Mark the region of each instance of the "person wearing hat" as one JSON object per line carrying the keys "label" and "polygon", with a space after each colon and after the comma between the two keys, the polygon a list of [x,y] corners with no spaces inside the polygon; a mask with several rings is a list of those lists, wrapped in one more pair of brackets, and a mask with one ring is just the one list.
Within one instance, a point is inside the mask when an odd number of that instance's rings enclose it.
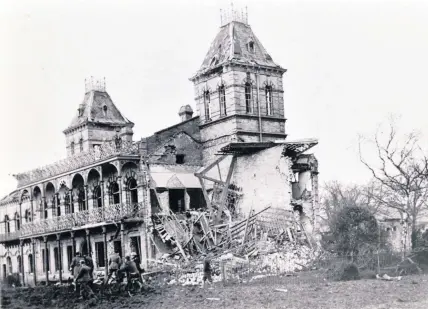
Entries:
{"label": "person wearing hat", "polygon": [[108,282],[110,278],[113,274],[114,272],[117,276],[117,272],[119,269],[121,263],[122,265],[122,259],[120,258],[119,251],[118,249],[115,249],[113,255],[111,255],[108,261],[108,274],[106,283],[107,282]]}
{"label": "person wearing hat", "polygon": [[124,272],[127,276],[127,280],[128,284],[130,283],[131,279],[135,278],[139,279],[139,282],[141,282],[141,276],[138,270],[135,262],[131,260],[130,256],[126,256],[124,262],[118,271],[118,276],[121,277]]}
{"label": "person wearing hat", "polygon": [[134,263],[135,262],[137,269],[139,273],[140,278],[140,282],[143,283],[142,276],[141,278],[142,274],[146,271],[140,267],[141,262],[140,259],[136,252],[132,252],[131,255],[131,259]]}

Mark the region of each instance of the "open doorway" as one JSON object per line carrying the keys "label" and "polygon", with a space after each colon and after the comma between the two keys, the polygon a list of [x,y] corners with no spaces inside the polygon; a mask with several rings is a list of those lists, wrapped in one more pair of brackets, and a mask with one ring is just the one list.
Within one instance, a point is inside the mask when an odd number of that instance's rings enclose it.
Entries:
{"label": "open doorway", "polygon": [[118,241],[114,241],[114,251],[119,253],[119,255],[122,259],[122,244],[120,240]]}
{"label": "open doorway", "polygon": [[185,208],[185,190],[183,189],[169,189],[169,204],[171,211],[175,213],[180,212],[184,212]]}

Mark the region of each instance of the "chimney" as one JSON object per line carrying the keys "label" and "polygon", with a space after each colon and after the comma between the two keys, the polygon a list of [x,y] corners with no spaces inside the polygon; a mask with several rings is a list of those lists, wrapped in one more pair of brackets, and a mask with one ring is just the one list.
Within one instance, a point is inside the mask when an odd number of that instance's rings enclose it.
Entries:
{"label": "chimney", "polygon": [[193,111],[190,105],[184,105],[186,106],[182,106],[179,111],[179,115],[181,120],[181,122],[183,122],[192,118],[193,112]]}

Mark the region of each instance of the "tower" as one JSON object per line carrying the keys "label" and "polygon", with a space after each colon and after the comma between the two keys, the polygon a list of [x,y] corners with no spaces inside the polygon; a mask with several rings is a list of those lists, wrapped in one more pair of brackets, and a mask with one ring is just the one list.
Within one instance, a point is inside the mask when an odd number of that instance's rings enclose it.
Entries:
{"label": "tower", "polygon": [[263,142],[281,140],[286,140],[285,125],[282,76],[287,71],[275,63],[253,32],[248,22],[247,16],[232,9],[230,13],[222,17],[222,23],[219,31],[208,51],[200,68],[194,76],[190,78],[194,85],[196,105],[200,118],[200,124],[201,138],[204,145],[204,161],[208,162],[221,147],[231,142]]}
{"label": "tower", "polygon": [[79,106],[78,110],[71,123],[63,132],[65,134],[67,153],[68,156],[89,150],[96,146],[100,145],[106,141],[111,141],[118,137],[125,141],[132,141],[133,131],[134,124],[122,115],[113,102],[106,90],[105,80],[94,80],[91,76],[91,80],[85,80],[85,95],[83,101]]}

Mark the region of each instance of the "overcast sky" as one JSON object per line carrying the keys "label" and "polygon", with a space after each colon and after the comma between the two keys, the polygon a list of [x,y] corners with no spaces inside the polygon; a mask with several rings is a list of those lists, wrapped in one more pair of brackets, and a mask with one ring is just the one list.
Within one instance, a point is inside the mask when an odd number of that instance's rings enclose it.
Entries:
{"label": "overcast sky", "polygon": [[[231,1],[158,1],[71,1],[4,1],[0,2],[0,101],[1,107],[0,140],[2,145],[0,155],[0,195],[6,194],[17,186],[10,174],[21,172],[65,158],[65,139],[62,132],[69,124],[84,96],[84,78],[91,76],[106,77],[107,90],[115,103],[125,116],[135,123],[134,138],[138,139],[179,121],[178,112],[181,105],[191,104],[194,108],[192,83],[188,79],[199,67],[220,27],[220,9],[229,7]],[[236,7],[248,7],[249,24],[275,62],[288,69],[284,77],[286,129],[290,139],[310,137],[319,138],[319,145],[313,149],[319,160],[321,181],[365,182],[370,176],[359,162],[356,147],[357,135],[374,133],[380,122],[388,121],[388,114],[401,115],[402,130],[415,129],[428,134],[427,114],[428,92],[428,1],[279,1],[234,1]]]}

